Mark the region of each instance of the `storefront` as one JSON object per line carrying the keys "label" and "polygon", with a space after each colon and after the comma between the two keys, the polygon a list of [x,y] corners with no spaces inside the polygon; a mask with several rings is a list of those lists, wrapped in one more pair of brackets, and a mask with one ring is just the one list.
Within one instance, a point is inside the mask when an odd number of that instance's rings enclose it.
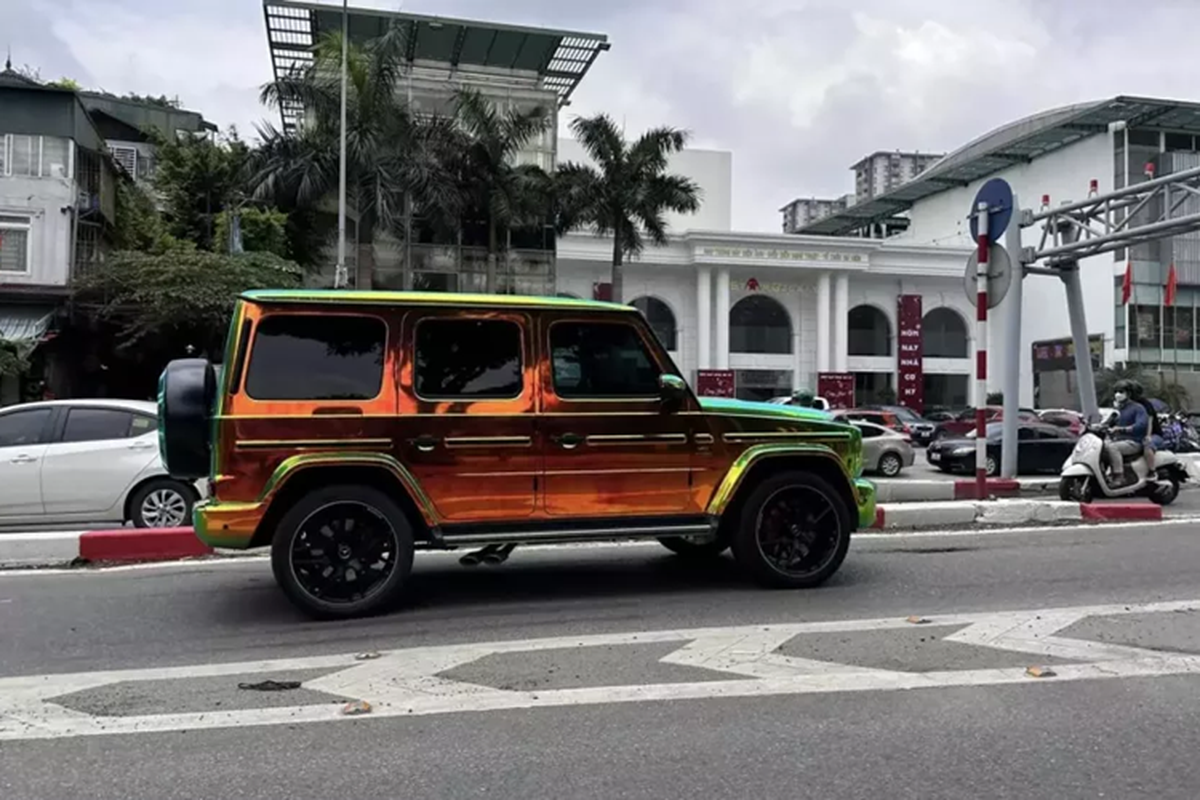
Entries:
{"label": "storefront", "polygon": [[[664,247],[650,248],[624,267],[624,300],[642,310],[684,374],[695,383],[698,371],[726,376],[711,385],[742,399],[762,400],[804,389],[844,387],[848,404],[903,402],[915,408],[967,406],[973,387],[973,308],[963,290],[963,272],[969,251],[956,247],[898,245],[876,240],[687,231]],[[556,292],[581,297],[604,296],[611,273],[611,242],[603,238],[573,233],[559,242]]]}

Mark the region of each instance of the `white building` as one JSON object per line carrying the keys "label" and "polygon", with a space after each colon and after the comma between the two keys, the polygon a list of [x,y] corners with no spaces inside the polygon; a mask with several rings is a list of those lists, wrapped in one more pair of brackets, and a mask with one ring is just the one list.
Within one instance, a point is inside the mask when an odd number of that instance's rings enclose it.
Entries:
{"label": "white building", "polygon": [[836,199],[822,198],[797,198],[779,210],[782,215],[782,231],[789,234],[793,234],[812,223],[824,218],[843,211],[854,203],[854,194],[848,194]]}
{"label": "white building", "polygon": [[[970,249],[966,246],[915,245],[876,240],[733,232],[731,226],[732,157],[729,152],[689,150],[674,156],[668,170],[691,177],[702,189],[703,203],[696,215],[670,217],[671,243],[665,247],[650,247],[625,267],[625,301],[641,307],[685,374],[694,380],[698,370],[734,370],[738,395],[748,399],[768,398],[803,388],[818,389],[818,373],[854,373],[857,403],[876,401],[884,388],[898,388],[899,304],[901,296],[919,296],[924,350],[922,384],[926,406],[959,406],[971,401],[973,340],[968,321],[975,315],[963,288],[963,274]],[[558,242],[557,292],[589,298],[611,277],[611,239],[576,232]],[[560,159],[587,162],[577,144],[567,139],[559,142]]]}
{"label": "white building", "polygon": [[[906,213],[912,222],[905,234],[886,240],[889,245],[930,246],[960,248],[970,246],[967,217],[974,195],[985,180],[997,176],[1009,181],[1023,206],[1038,209],[1045,200],[1055,205],[1087,197],[1092,180],[1101,193],[1200,164],[1200,104],[1124,96],[1047,111],[1000,127],[953,152],[905,185],[805,228],[803,234],[849,236],[879,221]],[[1189,234],[1149,245],[1088,258],[1081,263],[1088,326],[1099,364],[1134,363],[1175,376],[1200,399],[1200,336],[1196,329],[1200,299],[1200,234]],[[1021,342],[1022,404],[1037,402],[1043,406],[1077,403],[1073,372],[1068,367],[1066,339],[1070,334],[1063,286],[1054,278],[1030,277],[1025,285]],[[1163,308],[1163,290],[1168,267],[1175,262],[1179,286],[1176,307]],[[1122,305],[1121,282],[1129,262],[1134,272],[1133,299]],[[997,365],[1008,355],[1000,348],[998,325],[993,325],[990,346]],[[1026,229],[1024,245],[1035,247],[1040,230]],[[991,369],[989,390],[1000,390],[1000,369]],[[1002,303],[997,317],[1008,312]]]}
{"label": "white building", "polygon": [[912,179],[942,158],[941,154],[908,153],[899,151],[878,151],[865,157],[850,168],[855,174],[855,190],[853,202],[861,202],[889,192]]}

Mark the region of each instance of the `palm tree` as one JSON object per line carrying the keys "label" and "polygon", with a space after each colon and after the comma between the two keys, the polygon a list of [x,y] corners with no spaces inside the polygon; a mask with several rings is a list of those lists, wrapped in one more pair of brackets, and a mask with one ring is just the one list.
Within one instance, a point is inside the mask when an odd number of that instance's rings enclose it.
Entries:
{"label": "palm tree", "polygon": [[[404,29],[394,24],[380,37],[361,47],[351,46],[347,58],[347,204],[356,211],[360,243],[372,242],[376,230],[386,230],[402,237],[410,231],[413,214],[422,212],[457,217],[461,212],[461,196],[445,156],[457,130],[449,119],[411,114],[399,92],[406,65],[406,35]],[[340,70],[342,40],[339,33],[330,33],[316,46],[314,62],[302,71],[281,77],[263,87],[260,98],[267,106],[298,104],[304,109],[305,119],[296,132],[284,133],[267,124],[258,128],[262,143],[251,161],[250,191],[254,200],[267,200],[282,208],[315,208],[336,192],[339,178]]]}
{"label": "palm tree", "polygon": [[487,293],[495,293],[497,289],[497,259],[502,248],[501,238],[514,228],[546,221],[549,217],[550,177],[537,165],[515,163],[515,159],[531,139],[545,132],[552,120],[543,106],[524,109],[513,107],[503,111],[476,91],[463,89],[456,94],[456,119],[466,137],[459,164],[463,192],[470,209],[486,222],[488,244]]}
{"label": "palm tree", "polygon": [[597,235],[612,235],[612,301],[623,302],[623,260],[643,251],[646,236],[656,245],[667,244],[665,212],[692,213],[700,207],[700,189],[694,182],[685,177],[666,173],[669,155],[681,151],[687,143],[687,132],[665,126],[649,130],[629,144],[617,124],[606,114],[574,119],[569,127],[596,167],[568,162],[559,166],[556,176],[559,196],[559,231],[563,232],[584,226],[592,226]]}

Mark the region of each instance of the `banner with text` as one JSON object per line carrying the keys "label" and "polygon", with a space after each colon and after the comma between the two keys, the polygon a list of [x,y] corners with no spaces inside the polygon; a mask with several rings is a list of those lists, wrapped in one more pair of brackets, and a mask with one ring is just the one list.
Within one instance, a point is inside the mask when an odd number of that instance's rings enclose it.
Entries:
{"label": "banner with text", "polygon": [[822,397],[828,402],[831,409],[845,409],[855,407],[854,392],[855,385],[853,373],[820,372],[818,376],[818,383],[817,394]]}
{"label": "banner with text", "polygon": [[735,398],[735,374],[733,370],[697,370],[696,395],[703,397],[716,397]]}
{"label": "banner with text", "polygon": [[899,295],[898,303],[898,402],[903,405],[919,413],[923,412],[924,398],[922,327],[922,297],[918,295]]}

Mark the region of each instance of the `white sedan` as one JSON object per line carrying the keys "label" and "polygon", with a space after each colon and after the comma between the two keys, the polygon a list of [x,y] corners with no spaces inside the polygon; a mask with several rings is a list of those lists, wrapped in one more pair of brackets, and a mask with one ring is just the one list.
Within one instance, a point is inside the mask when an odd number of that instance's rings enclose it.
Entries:
{"label": "white sedan", "polygon": [[0,409],[0,525],[67,523],[131,522],[138,527],[173,527],[190,525],[192,505],[201,497],[201,487],[171,478],[162,465],[157,441],[158,421],[156,406],[153,402],[125,400],[68,400],[29,403]]}

